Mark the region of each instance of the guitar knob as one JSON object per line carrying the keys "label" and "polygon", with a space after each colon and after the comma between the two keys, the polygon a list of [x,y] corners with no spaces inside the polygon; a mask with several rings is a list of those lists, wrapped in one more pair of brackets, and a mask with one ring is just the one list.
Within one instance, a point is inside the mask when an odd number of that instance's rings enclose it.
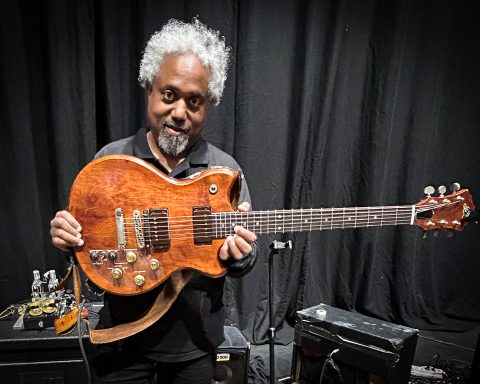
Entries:
{"label": "guitar knob", "polygon": [[123,275],[123,270],[120,268],[113,268],[111,272],[112,275],[114,279],[120,279]]}
{"label": "guitar knob", "polygon": [[135,262],[137,258],[136,254],[132,251],[128,251],[130,252],[127,252],[126,257],[127,262],[131,263]]}
{"label": "guitar knob", "polygon": [[90,257],[92,261],[97,261],[99,257],[98,252],[96,251],[90,251]]}
{"label": "guitar knob", "polygon": [[145,282],[145,277],[142,275],[137,275],[134,277],[134,281],[137,286],[142,286]]}
{"label": "guitar knob", "polygon": [[152,258],[149,263],[151,269],[153,270],[157,270],[159,267],[159,261],[156,259]]}
{"label": "guitar knob", "polygon": [[108,258],[112,261],[114,261],[116,259],[117,255],[115,251],[109,251],[108,254]]}
{"label": "guitar knob", "polygon": [[435,188],[432,186],[427,186],[426,188],[425,186],[424,192],[428,197],[432,195],[435,191]]}
{"label": "guitar knob", "polygon": [[456,192],[456,191],[460,190],[460,184],[457,182],[453,183],[452,183],[450,187],[450,188],[452,192]]}
{"label": "guitar knob", "polygon": [[444,185],[442,185],[438,187],[438,189],[439,195],[443,197],[443,196],[447,189],[446,188]]}

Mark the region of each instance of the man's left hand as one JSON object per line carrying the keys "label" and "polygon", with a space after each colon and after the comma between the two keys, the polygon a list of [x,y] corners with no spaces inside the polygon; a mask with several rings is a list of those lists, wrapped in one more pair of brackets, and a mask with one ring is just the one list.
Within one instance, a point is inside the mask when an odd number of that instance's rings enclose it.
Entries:
{"label": "man's left hand", "polygon": [[[254,233],[246,229],[241,226],[237,225],[234,228],[235,235],[227,237],[219,252],[219,256],[221,260],[226,260],[232,258],[236,260],[240,260],[244,257],[252,252],[252,243],[256,241],[257,237]],[[250,210],[250,205],[248,202],[244,202],[238,206],[238,212],[244,212]]]}

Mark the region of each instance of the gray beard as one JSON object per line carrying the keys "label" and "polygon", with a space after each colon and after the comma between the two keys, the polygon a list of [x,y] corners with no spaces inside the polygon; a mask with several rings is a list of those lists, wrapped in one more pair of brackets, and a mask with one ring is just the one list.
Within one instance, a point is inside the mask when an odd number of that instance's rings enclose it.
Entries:
{"label": "gray beard", "polygon": [[189,148],[191,137],[185,134],[178,136],[172,136],[167,133],[163,128],[159,133],[157,140],[157,144],[162,151],[169,156],[176,157],[181,155],[186,152]]}

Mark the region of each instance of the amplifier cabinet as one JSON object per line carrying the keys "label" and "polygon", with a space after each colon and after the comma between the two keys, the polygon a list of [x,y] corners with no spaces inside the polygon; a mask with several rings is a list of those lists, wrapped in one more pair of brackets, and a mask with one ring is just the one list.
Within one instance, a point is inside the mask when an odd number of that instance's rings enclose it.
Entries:
{"label": "amplifier cabinet", "polygon": [[336,362],[368,373],[373,377],[380,378],[382,383],[397,384],[404,384],[408,383],[418,337],[418,330],[411,328],[340,309],[324,304],[296,312],[295,344],[292,362],[292,377],[294,382],[301,382],[302,372],[302,361],[301,357],[305,355],[323,357],[323,362],[327,356],[333,352],[332,358]]}
{"label": "amplifier cabinet", "polygon": [[250,352],[250,344],[246,339],[239,329],[233,326],[224,326],[224,330],[225,340],[219,347],[217,351],[217,359],[215,377],[211,384],[247,384]]}
{"label": "amplifier cabinet", "polygon": [[[87,380],[87,373],[79,345],[77,328],[70,335],[58,336],[53,328],[44,328],[39,330],[19,329],[19,319],[16,323],[15,319],[8,318],[0,320],[0,382],[11,384],[85,384]],[[88,356],[92,356],[93,348],[89,341],[85,326],[82,324],[83,343]],[[98,311],[97,304],[88,307],[90,311]],[[96,320],[91,323],[96,325]]]}

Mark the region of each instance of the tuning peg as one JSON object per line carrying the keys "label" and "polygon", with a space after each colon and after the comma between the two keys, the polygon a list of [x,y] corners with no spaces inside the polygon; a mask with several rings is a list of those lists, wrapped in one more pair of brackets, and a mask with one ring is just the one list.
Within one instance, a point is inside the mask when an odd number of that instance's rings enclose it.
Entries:
{"label": "tuning peg", "polygon": [[426,188],[425,186],[424,193],[429,197],[435,192],[435,188],[432,186],[427,186]]}
{"label": "tuning peg", "polygon": [[437,188],[439,189],[437,189],[440,196],[441,197],[443,197],[445,192],[446,192],[447,189],[446,186],[442,185]]}
{"label": "tuning peg", "polygon": [[460,190],[460,184],[457,182],[450,184],[450,188],[452,192],[456,192],[456,191]]}

